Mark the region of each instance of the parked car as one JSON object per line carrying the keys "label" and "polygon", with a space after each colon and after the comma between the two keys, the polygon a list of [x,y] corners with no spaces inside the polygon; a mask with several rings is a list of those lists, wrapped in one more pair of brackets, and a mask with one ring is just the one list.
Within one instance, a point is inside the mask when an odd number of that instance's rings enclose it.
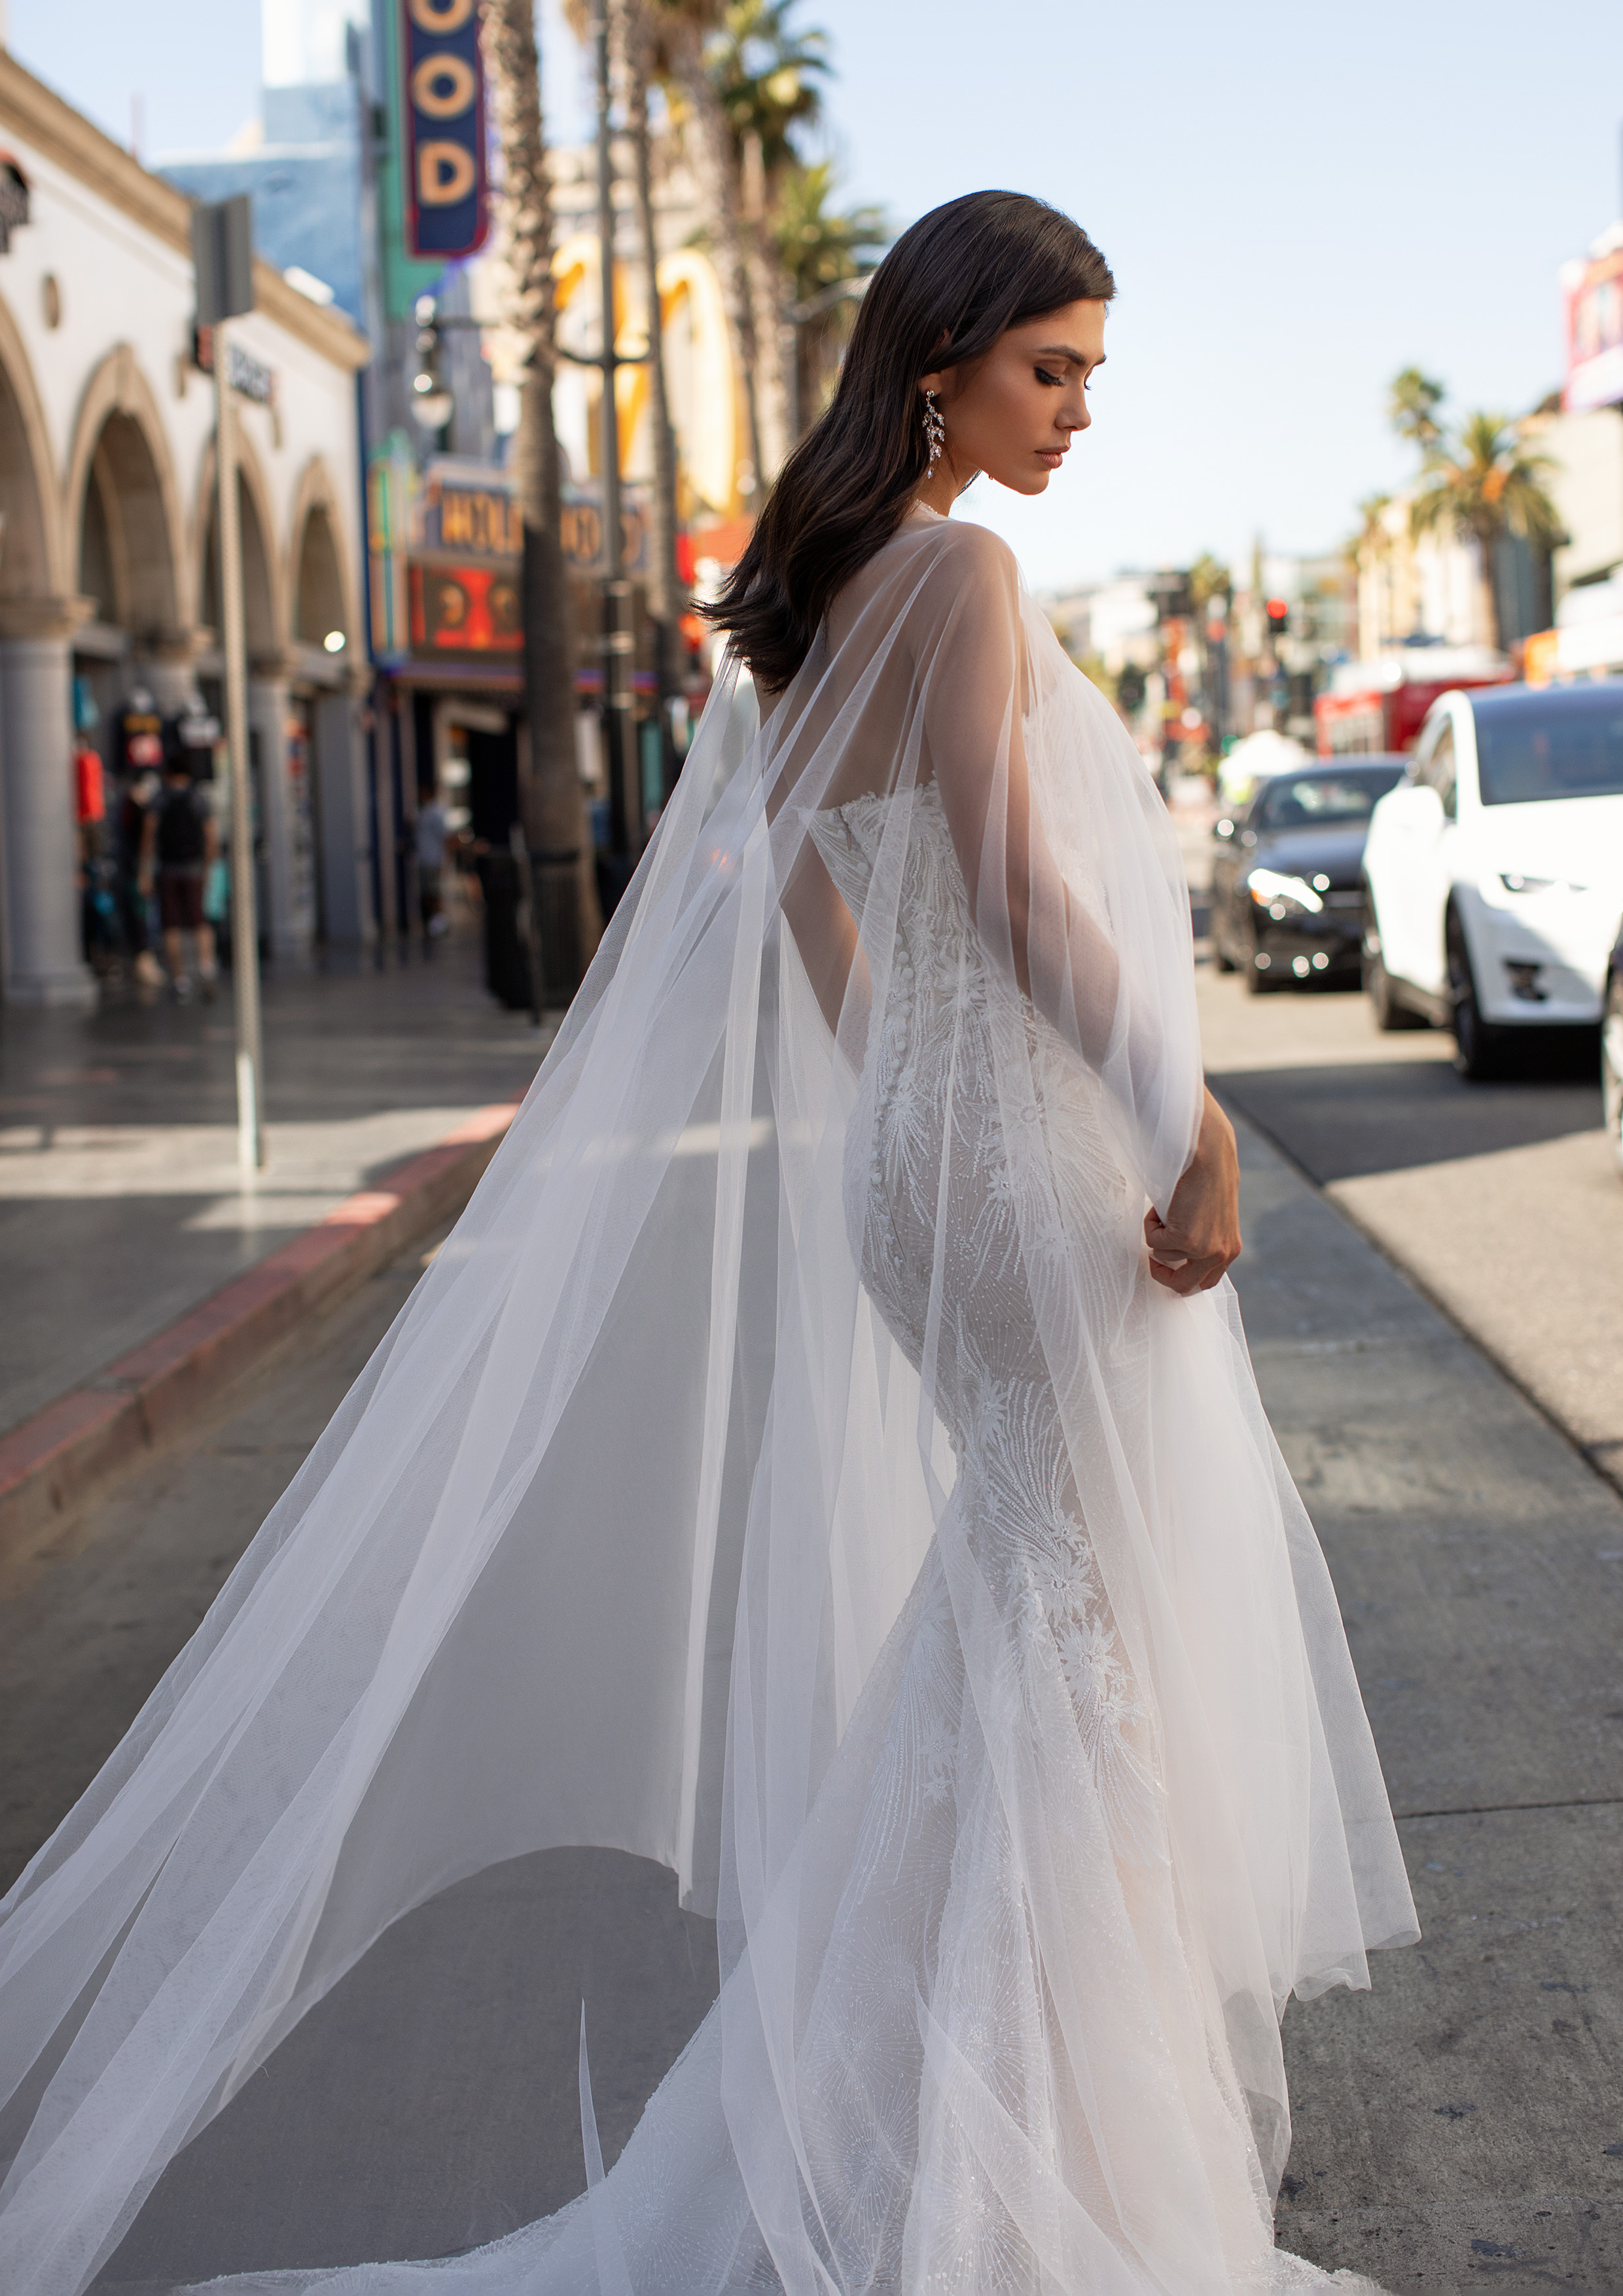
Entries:
{"label": "parked car", "polygon": [[1377,806],[1365,850],[1365,983],[1381,1029],[1433,1024],[1453,1029],[1460,1070],[1472,1078],[1498,1072],[1509,1050],[1532,1030],[1598,1026],[1623,894],[1623,677],[1560,686],[1511,686],[1443,695],[1428,716],[1406,779]]}
{"label": "parked car", "polygon": [[1366,757],[1317,762],[1275,775],[1262,784],[1245,809],[1216,824],[1210,930],[1218,969],[1239,972],[1251,994],[1320,977],[1357,980],[1364,904],[1361,865],[1366,831],[1375,803],[1401,779],[1407,761],[1400,757]]}
{"label": "parked car", "polygon": [[1605,1127],[1615,1159],[1623,1168],[1623,931],[1619,932],[1608,963],[1605,1002],[1602,1027],[1601,1070]]}

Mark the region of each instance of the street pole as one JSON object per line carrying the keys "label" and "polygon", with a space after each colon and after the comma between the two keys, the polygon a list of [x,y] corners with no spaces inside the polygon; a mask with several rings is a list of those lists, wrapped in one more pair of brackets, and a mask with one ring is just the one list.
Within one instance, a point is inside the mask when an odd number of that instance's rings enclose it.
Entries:
{"label": "street pole", "polygon": [[232,950],[235,1014],[239,1163],[245,1175],[258,1173],[266,1161],[254,839],[247,723],[246,665],[234,405],[230,373],[229,319],[254,308],[251,209],[247,193],[195,208],[192,218],[197,325],[210,328],[215,393],[217,506],[218,591],[225,675],[225,720],[231,796]]}
{"label": "street pole", "polygon": [[229,377],[228,334],[223,320],[213,327],[213,355],[217,426],[217,529],[227,744],[231,793],[232,940],[235,1019],[239,1163],[245,1172],[256,1172],[266,1163],[263,1127],[262,1054],[253,823],[247,723],[247,686],[234,406]]}
{"label": "street pole", "polygon": [[615,854],[634,865],[642,847],[641,775],[631,680],[631,659],[635,647],[630,610],[630,586],[624,575],[616,376],[618,365],[614,296],[614,223],[611,112],[611,50],[608,0],[594,0],[593,20],[596,55],[598,109],[598,203],[602,306],[602,632],[605,713],[611,775],[611,841]]}

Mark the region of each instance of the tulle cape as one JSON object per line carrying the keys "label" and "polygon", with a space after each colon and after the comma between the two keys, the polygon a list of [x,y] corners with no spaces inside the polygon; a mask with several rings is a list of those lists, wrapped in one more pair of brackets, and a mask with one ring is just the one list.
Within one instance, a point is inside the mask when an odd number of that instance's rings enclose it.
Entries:
{"label": "tulle cape", "polygon": [[[720,675],[670,807],[554,1046],[474,1199],[344,1405],[101,1775],[10,1893],[0,1928],[0,2065],[20,2138],[0,2201],[0,2285],[32,2296],[78,2296],[115,2250],[165,2166],[393,1922],[464,1875],[553,1844],[619,1847],[673,1868],[686,1905],[719,1917],[724,1992],[616,2167],[573,2209],[441,2272],[457,2287],[684,2296],[733,2288],[1218,2289],[1315,2275],[1272,2254],[1269,2208],[1289,2138],[1277,2018],[1289,1994],[1366,1981],[1365,1949],[1414,1935],[1413,1909],[1327,1571],[1259,1406],[1231,1288],[1183,1301],[1149,1283],[1138,1229],[1146,1203],[1164,1208],[1193,1149],[1201,1095],[1186,890],[1164,808],[1113,711],[1070,664],[989,536],[918,512],[848,590],[792,687],[766,713],[732,667]],[[949,1091],[996,1102],[1034,1328],[1135,1712],[1138,1816],[1125,1829],[1077,1748],[1074,1709],[1020,1672],[1016,1621],[953,1506],[959,1466],[939,1390],[953,1310],[947,1187],[928,1313],[899,1338],[859,1267],[876,1065],[906,996],[896,963],[920,801],[942,808],[979,951],[962,993],[992,1073],[949,1072]],[[988,2073],[942,1912],[916,1947],[854,1907],[887,1858],[906,1887],[907,1829],[874,1841],[926,1603],[947,1603],[963,1681],[957,1801],[941,1870],[963,1885],[972,1856],[963,1767],[1019,1923],[996,1947],[1037,2007],[995,2044],[1021,2058],[1016,2076]],[[832,2060],[827,2038],[857,1921],[872,1920],[876,2038]],[[828,824],[867,819],[860,890],[826,865]],[[1003,2243],[980,2250],[947,2219],[970,2190]],[[952,1106],[916,1149],[945,1171],[955,1136]],[[333,2281],[347,2290],[417,2286],[406,2270]],[[1061,1106],[1094,1145],[1079,1180]]]}

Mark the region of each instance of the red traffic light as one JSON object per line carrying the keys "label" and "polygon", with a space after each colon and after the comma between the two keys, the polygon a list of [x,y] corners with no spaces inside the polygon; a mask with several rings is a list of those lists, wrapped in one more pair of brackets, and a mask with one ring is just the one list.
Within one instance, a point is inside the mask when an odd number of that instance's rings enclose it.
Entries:
{"label": "red traffic light", "polygon": [[1270,624],[1282,625],[1288,619],[1289,607],[1288,602],[1282,599],[1271,598],[1266,601],[1266,611]]}

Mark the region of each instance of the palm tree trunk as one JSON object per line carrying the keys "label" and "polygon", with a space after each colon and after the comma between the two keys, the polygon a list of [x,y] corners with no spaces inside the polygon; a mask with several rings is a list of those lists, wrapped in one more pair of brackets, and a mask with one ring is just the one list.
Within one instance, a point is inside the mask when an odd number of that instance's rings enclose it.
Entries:
{"label": "palm tree trunk", "polygon": [[560,457],[551,405],[555,358],[552,275],[553,232],[532,0],[486,0],[482,34],[503,157],[502,205],[509,266],[508,323],[529,344],[512,463],[522,522],[524,653],[529,755],[520,789],[524,833],[535,862],[534,911],[538,913],[539,962],[547,1002],[566,1004],[578,985],[602,931],[575,739],[573,598],[561,540]]}
{"label": "palm tree trunk", "polygon": [[789,395],[783,357],[784,318],[781,276],[768,237],[767,192],[759,137],[752,133],[746,139],[742,185],[744,227],[743,246],[745,276],[755,351],[754,381],[758,440],[758,477],[763,490],[781,468],[790,447]]}
{"label": "palm tree trunk", "polygon": [[1496,575],[1496,552],[1501,529],[1496,527],[1490,530],[1484,526],[1474,532],[1481,561],[1480,573],[1484,603],[1484,619],[1490,644],[1496,651],[1504,652],[1503,628]]}
{"label": "palm tree trunk", "polygon": [[719,258],[717,266],[744,394],[750,454],[758,489],[764,465],[761,427],[755,381],[756,346],[740,211],[740,195],[730,132],[721,103],[705,65],[701,30],[692,18],[673,12],[668,24],[672,64],[695,124],[698,168],[703,204],[714,220]]}
{"label": "palm tree trunk", "polygon": [[648,296],[648,345],[649,416],[652,435],[654,467],[653,513],[648,596],[651,617],[667,632],[680,611],[681,586],[676,558],[676,461],[665,377],[648,110],[651,44],[644,0],[621,0],[620,27],[627,68],[627,121],[635,158],[637,205]]}

